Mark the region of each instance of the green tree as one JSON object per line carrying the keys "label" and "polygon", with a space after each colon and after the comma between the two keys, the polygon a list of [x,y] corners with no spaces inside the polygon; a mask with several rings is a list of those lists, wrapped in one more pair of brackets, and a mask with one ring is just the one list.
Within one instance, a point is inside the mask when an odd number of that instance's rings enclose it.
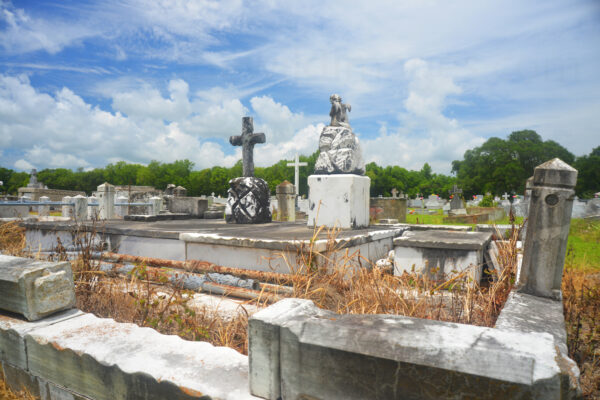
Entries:
{"label": "green tree", "polygon": [[494,137],[489,139],[481,146],[466,151],[462,160],[455,160],[452,164],[452,172],[456,174],[459,183],[462,187],[466,196],[488,192],[498,194],[505,192],[523,192],[526,179],[532,175],[535,167],[540,164],[553,158],[558,157],[571,165],[574,161],[574,156],[566,149],[559,144],[551,140],[543,141],[540,135],[530,129],[511,133],[506,140]]}
{"label": "green tree", "polygon": [[600,145],[591,151],[589,155],[576,158],[574,166],[578,171],[578,175],[576,189],[576,194],[582,198],[592,198],[595,193],[600,191]]}

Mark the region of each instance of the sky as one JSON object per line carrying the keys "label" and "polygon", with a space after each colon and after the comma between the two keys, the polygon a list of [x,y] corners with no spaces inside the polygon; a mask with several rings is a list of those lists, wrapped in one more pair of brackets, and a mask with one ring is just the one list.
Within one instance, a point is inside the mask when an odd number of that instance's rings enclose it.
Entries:
{"label": "sky", "polygon": [[513,130],[534,129],[546,140],[553,139],[580,157],[600,145],[600,2],[596,0],[412,1],[363,1],[187,0],[13,1],[0,0],[0,166],[20,170],[52,168],[89,169],[120,161],[145,164],[153,160],[168,162],[184,159],[194,161],[195,169],[232,165],[241,158],[241,148],[229,145],[228,136],[241,134],[242,116],[253,116],[255,131],[266,133],[266,143],[255,146],[254,161],[259,167],[317,151],[320,131],[329,123],[330,95],[337,92],[352,107],[348,118],[360,141],[366,161],[418,170],[427,161],[435,172],[449,174],[452,160],[462,159],[464,152],[492,137],[506,138]]}

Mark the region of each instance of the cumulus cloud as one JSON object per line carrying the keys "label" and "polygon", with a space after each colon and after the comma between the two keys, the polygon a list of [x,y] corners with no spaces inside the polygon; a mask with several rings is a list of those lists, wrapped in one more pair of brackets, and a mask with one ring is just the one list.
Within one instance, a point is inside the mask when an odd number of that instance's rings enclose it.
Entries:
{"label": "cumulus cloud", "polygon": [[[26,76],[0,76],[0,127],[2,147],[18,151],[23,156],[13,164],[18,169],[30,169],[33,164],[39,167],[89,168],[120,160],[145,163],[154,159],[165,162],[186,159],[193,161],[199,169],[219,165],[232,166],[241,156],[241,149],[219,141],[241,132],[241,117],[252,113],[238,99],[226,94],[227,90],[215,88],[208,92],[218,94],[211,98],[206,92],[190,97],[188,83],[178,79],[170,81],[167,88],[168,97],[163,97],[158,89],[145,84],[142,88],[116,93],[112,100],[113,111],[105,111],[88,103],[67,87],[50,94],[40,92],[33,87]],[[285,157],[291,158],[296,151],[307,155],[317,148],[319,132],[323,127],[309,124],[308,119],[269,97],[261,96],[249,100],[256,117],[256,131],[263,129],[267,134],[267,144],[257,148],[257,164],[267,166]]]}
{"label": "cumulus cloud", "polygon": [[484,139],[473,134],[459,124],[457,120],[445,117],[444,112],[449,96],[461,93],[461,89],[444,68],[437,68],[420,59],[411,59],[405,63],[404,68],[410,81],[408,95],[404,102],[405,110],[400,112],[400,127],[391,134],[385,126],[380,129],[378,136],[363,141],[367,161],[374,161],[382,165],[400,165],[409,169],[420,169],[426,161],[437,172],[449,173],[452,159],[461,159],[466,150],[483,143]]}

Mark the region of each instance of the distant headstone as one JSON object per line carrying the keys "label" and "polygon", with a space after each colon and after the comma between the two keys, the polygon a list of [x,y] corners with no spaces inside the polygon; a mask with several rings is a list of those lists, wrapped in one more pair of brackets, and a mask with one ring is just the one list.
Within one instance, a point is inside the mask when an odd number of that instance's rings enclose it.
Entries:
{"label": "distant headstone", "polygon": [[302,166],[308,166],[308,162],[301,162],[300,163],[298,154],[296,153],[295,157],[294,162],[290,163],[286,163],[288,167],[293,167],[295,168],[294,173],[295,173],[294,177],[294,181],[295,191],[297,195],[299,192],[299,174],[300,176],[299,168]]}
{"label": "distant headstone", "polygon": [[391,191],[392,197],[395,198],[397,197],[398,191],[396,188],[393,188]]}
{"label": "distant headstone", "polygon": [[462,209],[463,207],[461,196],[461,195],[463,191],[456,186],[458,185],[454,185],[452,190],[448,191],[452,197],[450,203],[450,208],[451,210]]}
{"label": "distant headstone", "polygon": [[37,175],[37,171],[34,167],[31,171],[30,176],[29,182],[27,186],[29,188],[37,188],[42,189],[44,188],[44,184],[40,182],[38,182]]}
{"label": "distant headstone", "polygon": [[266,141],[264,133],[253,133],[253,121],[252,117],[243,117],[242,124],[242,136],[230,136],[230,143],[235,146],[242,146],[243,164],[243,177],[235,178],[229,181],[230,186],[225,213],[227,223],[232,223],[245,224],[271,222],[272,218],[269,205],[270,197],[270,191],[267,182],[262,179],[254,177],[253,149],[255,144],[262,143]]}
{"label": "distant headstone", "polygon": [[279,221],[291,222],[295,221],[295,198],[296,200],[295,187],[291,183],[285,180],[280,184],[276,186],[276,195],[278,208],[277,219]]}
{"label": "distant headstone", "polygon": [[186,188],[181,186],[177,186],[177,187],[173,189],[173,195],[176,197],[183,197],[187,196],[187,190]]}

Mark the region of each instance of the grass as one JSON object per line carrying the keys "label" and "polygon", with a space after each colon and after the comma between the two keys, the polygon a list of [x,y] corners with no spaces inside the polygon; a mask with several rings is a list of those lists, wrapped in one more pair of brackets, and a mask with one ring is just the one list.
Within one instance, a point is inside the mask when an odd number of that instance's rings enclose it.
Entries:
{"label": "grass", "polygon": [[600,270],[600,221],[592,221],[581,219],[573,219],[571,222],[570,231],[567,248],[566,264],[572,268],[594,271]]}
{"label": "grass", "polygon": [[[476,225],[472,224],[449,222],[445,222],[443,212],[442,210],[435,210],[437,214],[429,215],[407,214],[407,218],[406,222],[410,224],[440,225],[466,225],[474,227]],[[497,225],[507,224],[511,224],[509,216],[505,216],[503,219],[492,222]],[[515,224],[523,224],[523,217],[515,217]],[[409,209],[410,211],[415,209]]]}

